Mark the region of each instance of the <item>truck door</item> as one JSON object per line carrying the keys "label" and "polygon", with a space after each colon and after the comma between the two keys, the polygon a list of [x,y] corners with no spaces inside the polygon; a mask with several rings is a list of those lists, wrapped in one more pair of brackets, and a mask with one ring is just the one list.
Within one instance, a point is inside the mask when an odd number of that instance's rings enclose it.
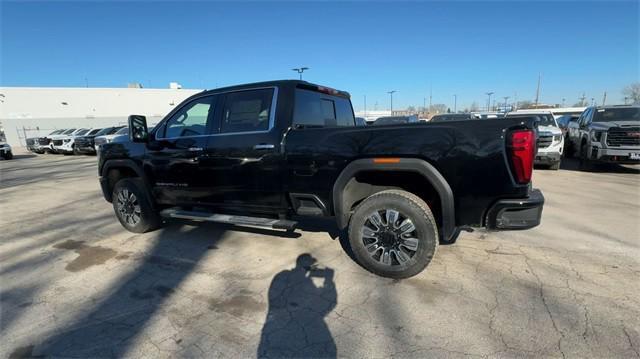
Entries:
{"label": "truck door", "polygon": [[200,203],[209,193],[209,183],[206,178],[206,147],[209,135],[213,133],[213,120],[217,95],[203,95],[186,103],[158,128],[153,139],[147,146],[147,154],[145,158],[145,168],[150,178],[157,201],[179,205],[191,205]]}
{"label": "truck door", "polygon": [[210,137],[207,145],[208,177],[215,180],[215,184],[208,200],[209,203],[231,210],[252,211],[262,213],[280,212],[286,208],[284,200],[281,174],[283,157],[280,150],[281,132],[274,129],[278,91],[277,87],[246,89],[221,94],[218,134]]}

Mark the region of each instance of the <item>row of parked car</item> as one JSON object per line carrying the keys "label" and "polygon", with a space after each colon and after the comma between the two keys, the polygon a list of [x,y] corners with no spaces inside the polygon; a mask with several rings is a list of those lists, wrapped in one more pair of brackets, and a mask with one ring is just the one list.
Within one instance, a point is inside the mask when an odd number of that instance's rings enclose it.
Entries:
{"label": "row of parked car", "polygon": [[[504,114],[458,113],[435,115],[428,122],[439,122],[492,119],[497,118],[520,118],[535,117],[537,125],[537,151],[534,163],[555,170],[559,169],[563,157],[574,157],[579,159],[581,168],[588,169],[593,164],[599,162],[606,162],[624,164],[640,164],[640,106],[635,105],[599,106],[588,107],[581,112],[559,114],[549,110],[520,110]],[[397,116],[393,117],[382,117],[374,121],[366,122],[370,125],[384,125],[410,123],[418,122],[417,118],[409,116]]]}
{"label": "row of parked car", "polygon": [[94,155],[97,153],[99,146],[105,143],[127,141],[128,139],[128,126],[112,126],[104,128],[80,128],[58,129],[43,137],[27,138],[26,142],[28,151],[40,154],[48,153],[57,154],[85,154]]}

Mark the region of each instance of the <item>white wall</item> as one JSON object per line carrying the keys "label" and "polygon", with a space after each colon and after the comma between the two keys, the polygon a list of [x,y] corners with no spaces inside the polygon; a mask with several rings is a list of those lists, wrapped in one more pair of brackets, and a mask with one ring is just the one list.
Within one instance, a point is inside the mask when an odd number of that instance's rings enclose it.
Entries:
{"label": "white wall", "polygon": [[23,128],[32,129],[26,131],[29,137],[43,135],[56,128],[83,127],[102,127],[125,123],[129,114],[139,114],[146,115],[149,119],[149,123],[157,122],[183,100],[202,90],[188,89],[151,89],[129,88],[37,88],[15,87],[0,87],[0,118],[8,143],[13,146],[24,146],[23,133]]}

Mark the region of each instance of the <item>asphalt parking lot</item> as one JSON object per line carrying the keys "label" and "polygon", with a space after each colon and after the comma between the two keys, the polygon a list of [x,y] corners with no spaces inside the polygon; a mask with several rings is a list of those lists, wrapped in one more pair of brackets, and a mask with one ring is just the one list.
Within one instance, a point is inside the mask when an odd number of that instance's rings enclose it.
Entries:
{"label": "asphalt parking lot", "polygon": [[[42,356],[71,357],[100,357],[111,356],[180,357],[330,356],[383,358],[394,357],[640,357],[640,167],[607,166],[590,173],[579,172],[569,160],[561,171],[535,170],[534,183],[547,197],[541,226],[529,231],[464,233],[455,245],[441,246],[434,260],[424,273],[407,280],[396,281],[373,276],[354,263],[325,230],[335,231],[331,222],[307,222],[296,234],[212,224],[195,225],[185,222],[172,222],[157,231],[141,235],[126,232],[115,218],[111,205],[103,200],[98,185],[95,157],[17,154],[13,161],[0,161],[0,253],[1,357]],[[308,276],[306,268],[315,262],[316,268]]]}

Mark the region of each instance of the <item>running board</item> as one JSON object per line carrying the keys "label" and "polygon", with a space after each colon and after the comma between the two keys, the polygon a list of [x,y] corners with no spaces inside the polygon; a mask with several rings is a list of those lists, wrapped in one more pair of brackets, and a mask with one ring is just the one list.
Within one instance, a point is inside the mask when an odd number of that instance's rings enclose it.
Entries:
{"label": "running board", "polygon": [[274,229],[280,229],[291,230],[295,229],[297,222],[288,220],[267,218],[217,214],[206,212],[181,210],[183,209],[170,208],[160,212],[161,216],[169,218],[184,219],[199,221],[204,221],[240,225],[262,227]]}

